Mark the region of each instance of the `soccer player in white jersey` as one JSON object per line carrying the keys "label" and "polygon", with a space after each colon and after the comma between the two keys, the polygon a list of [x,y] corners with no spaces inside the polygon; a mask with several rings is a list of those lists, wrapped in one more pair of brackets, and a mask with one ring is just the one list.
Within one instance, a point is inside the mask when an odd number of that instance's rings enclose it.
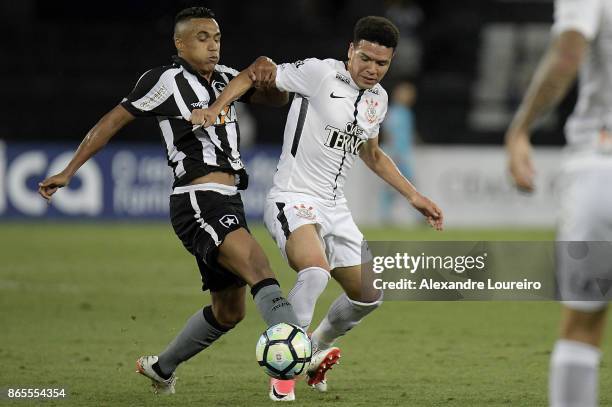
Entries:
{"label": "soccer player in white jersey", "polygon": [[[442,229],[443,213],[432,201],[418,193],[378,145],[378,133],[387,109],[387,93],[379,83],[389,68],[399,36],[397,28],[386,18],[369,16],[360,19],[355,26],[353,40],[348,49],[348,61],[309,59],[279,66],[267,80],[279,89],[295,94],[287,119],[282,153],[272,188],[267,199],[264,218],[265,224],[291,267],[298,273],[297,281],[289,296],[301,326],[306,330],[310,326],[316,302],[332,275],[346,291],[334,301],[325,317],[311,335],[315,351],[308,373],[308,383],[321,391],[326,391],[325,373],[340,357],[340,349],[331,346],[335,340],[346,333],[382,303],[382,292],[361,285],[361,272],[363,236],[353,221],[344,194],[345,179],[358,155],[372,171],[397,190],[437,229]],[[216,112],[253,86],[253,79],[245,72],[234,79],[209,109],[195,112],[192,121],[206,126],[212,122]],[[294,400],[293,381],[273,381],[270,396],[274,400]]]}
{"label": "soccer player in white jersey", "polygon": [[[534,175],[529,138],[530,129],[535,119],[562,99],[579,72],[579,98],[573,113],[566,124],[565,131],[568,144],[563,173],[561,216],[558,226],[558,241],[612,241],[612,114],[612,2],[608,0],[556,0],[552,42],[537,71],[506,135],[511,173],[518,187],[529,191],[534,189]],[[600,349],[607,305],[607,301],[593,289],[599,287],[591,269],[612,264],[611,251],[607,250],[589,269],[577,271],[561,261],[557,270],[562,296],[564,300],[560,337],[556,343],[551,358],[549,382],[549,400],[551,406],[573,406],[588,407],[597,405],[598,371],[601,356]],[[606,271],[606,275],[598,277],[611,281],[612,272]]]}

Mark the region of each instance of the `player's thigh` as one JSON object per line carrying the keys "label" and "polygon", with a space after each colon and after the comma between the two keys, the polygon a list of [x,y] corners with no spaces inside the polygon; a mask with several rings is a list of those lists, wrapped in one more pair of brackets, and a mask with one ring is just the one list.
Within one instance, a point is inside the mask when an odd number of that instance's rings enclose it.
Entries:
{"label": "player's thigh", "polygon": [[[381,296],[381,291],[368,284],[362,272],[362,265],[354,265],[356,266],[338,267],[334,268],[331,272],[331,276],[339,283],[350,299],[361,302],[370,303],[380,300]],[[364,270],[372,269],[364,266]]]}
{"label": "player's thigh", "polygon": [[246,288],[244,285],[240,286],[233,285],[218,291],[211,291],[211,302],[213,313],[218,322],[223,326],[232,327],[241,321],[244,317],[246,312],[245,299]]}
{"label": "player's thigh", "polygon": [[579,310],[570,303],[566,303],[563,309],[563,315],[561,323],[561,338],[587,343],[600,348],[606,321],[607,307],[596,309],[591,311]]}
{"label": "player's thigh", "polygon": [[612,189],[612,169],[595,168],[569,171],[564,172],[561,179],[560,196],[561,204],[557,237],[561,241],[612,241]]}
{"label": "player's thigh", "polygon": [[321,212],[321,205],[311,197],[302,194],[288,193],[283,193],[267,198],[264,214],[264,222],[269,232],[277,244],[283,256],[295,271],[299,271],[309,267],[321,267],[329,272],[329,267],[324,246],[320,236],[322,227],[321,222],[325,219]]}
{"label": "player's thigh", "polygon": [[289,264],[296,272],[311,267],[319,267],[328,271],[330,270],[325,251],[317,230],[317,225],[313,224],[306,224],[299,227],[291,233],[285,245],[285,253]]}
{"label": "player's thigh", "polygon": [[240,277],[251,286],[260,281],[266,278],[274,278],[274,275],[270,267],[269,262],[263,250],[259,244],[245,228],[239,228],[228,234],[219,248],[217,260],[220,265]]}

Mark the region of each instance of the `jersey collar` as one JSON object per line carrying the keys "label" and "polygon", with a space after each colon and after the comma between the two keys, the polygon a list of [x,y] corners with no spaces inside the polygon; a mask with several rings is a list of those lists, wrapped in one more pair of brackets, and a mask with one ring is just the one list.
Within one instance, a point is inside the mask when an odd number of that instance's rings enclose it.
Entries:
{"label": "jersey collar", "polygon": [[[194,75],[200,82],[204,84],[204,83],[208,84],[208,81],[203,77],[185,60],[179,56],[178,55],[174,55],[170,58],[172,58],[173,63],[184,68],[186,71]],[[217,73],[216,69],[212,73],[211,77],[211,81],[212,83],[213,76]]]}

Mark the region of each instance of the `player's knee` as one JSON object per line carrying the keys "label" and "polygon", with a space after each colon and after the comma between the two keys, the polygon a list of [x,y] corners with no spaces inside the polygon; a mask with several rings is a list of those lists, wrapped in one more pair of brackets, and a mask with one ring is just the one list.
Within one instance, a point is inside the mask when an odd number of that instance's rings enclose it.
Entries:
{"label": "player's knee", "polygon": [[383,291],[378,289],[370,288],[372,289],[366,289],[363,287],[358,287],[354,289],[346,291],[347,295],[351,301],[355,301],[361,303],[366,303],[377,304],[376,307],[381,306],[383,299]]}
{"label": "player's knee", "polygon": [[244,319],[245,315],[245,311],[243,310],[238,310],[233,312],[224,314],[219,322],[223,325],[229,327],[234,327],[238,324]]}
{"label": "player's knee", "polygon": [[246,313],[244,305],[239,305],[237,304],[233,306],[223,306],[214,308],[215,314],[215,318],[219,324],[225,327],[230,328],[234,327],[244,319]]}
{"label": "player's knee", "polygon": [[264,279],[269,278],[273,278],[274,276],[268,261],[265,258],[263,259],[255,257],[249,257],[242,260],[240,265],[242,273],[248,277],[248,281],[255,283]]}
{"label": "player's knee", "polygon": [[291,268],[298,272],[305,269],[315,267],[320,268],[330,273],[330,267],[327,261],[324,257],[315,254],[313,255],[305,254],[298,257],[294,256],[288,256],[288,262]]}
{"label": "player's knee", "polygon": [[568,334],[583,333],[587,333],[595,331],[600,323],[599,319],[593,318],[575,318],[573,319],[569,319],[563,326],[562,330]]}
{"label": "player's knee", "polygon": [[605,319],[605,310],[601,310],[593,312],[582,312],[571,310],[567,310],[561,327],[561,337],[567,339],[580,341],[588,343],[599,343],[600,340],[603,333],[603,326]]}
{"label": "player's knee", "polygon": [[364,298],[354,299],[348,296],[348,298],[352,305],[354,310],[358,313],[363,317],[377,309],[382,304],[383,300],[383,293],[380,289],[375,292],[377,296],[368,296]]}
{"label": "player's knee", "polygon": [[230,269],[240,276],[250,285],[251,285],[263,279],[274,277],[267,259],[265,256],[260,255],[250,252],[245,254],[242,256],[233,258],[228,262],[226,262]]}

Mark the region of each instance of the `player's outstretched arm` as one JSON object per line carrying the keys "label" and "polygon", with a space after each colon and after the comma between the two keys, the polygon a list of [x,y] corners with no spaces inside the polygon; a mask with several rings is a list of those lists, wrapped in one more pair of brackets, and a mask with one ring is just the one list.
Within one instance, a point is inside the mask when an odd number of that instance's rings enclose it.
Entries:
{"label": "player's outstretched arm", "polygon": [[583,34],[572,30],[561,33],[552,43],[539,65],[520,106],[514,117],[506,134],[505,141],[509,159],[509,169],[516,185],[520,190],[530,191],[534,189],[533,179],[535,174],[531,158],[530,129],[536,119],[559,103],[565,95],[576,78],[578,70],[588,48],[588,41]]}
{"label": "player's outstretched arm", "polygon": [[38,193],[49,202],[51,197],[58,189],[67,185],[72,177],[83,164],[98,151],[105,146],[112,137],[123,127],[134,119],[133,115],[120,105],[118,105],[100,119],[92,129],[87,134],[79,146],[72,159],[68,165],[59,173],[47,178],[39,183]]}
{"label": "player's outstretched arm", "polygon": [[272,59],[264,56],[259,56],[247,69],[249,76],[254,83],[255,91],[250,98],[250,102],[256,104],[260,104],[277,107],[281,107],[288,103],[289,99],[289,93],[279,90],[276,86],[276,78],[277,66]]}
{"label": "player's outstretched arm", "polygon": [[378,144],[378,136],[366,142],[360,152],[360,157],[369,168],[388,184],[394,188],[408,200],[414,208],[426,217],[428,223],[437,230],[443,230],[443,214],[440,208],[432,201],[419,193],[413,185],[401,173],[391,158],[382,150]]}
{"label": "player's outstretched arm", "polygon": [[238,99],[253,87],[258,88],[249,99],[252,103],[272,105],[273,106],[282,106],[288,102],[288,94],[275,88],[276,70],[276,64],[269,58],[262,56],[256,59],[250,66],[241,72],[233,79],[232,79],[212,105],[205,109],[197,109],[193,110],[190,120],[193,124],[208,127],[214,123],[224,107]]}

